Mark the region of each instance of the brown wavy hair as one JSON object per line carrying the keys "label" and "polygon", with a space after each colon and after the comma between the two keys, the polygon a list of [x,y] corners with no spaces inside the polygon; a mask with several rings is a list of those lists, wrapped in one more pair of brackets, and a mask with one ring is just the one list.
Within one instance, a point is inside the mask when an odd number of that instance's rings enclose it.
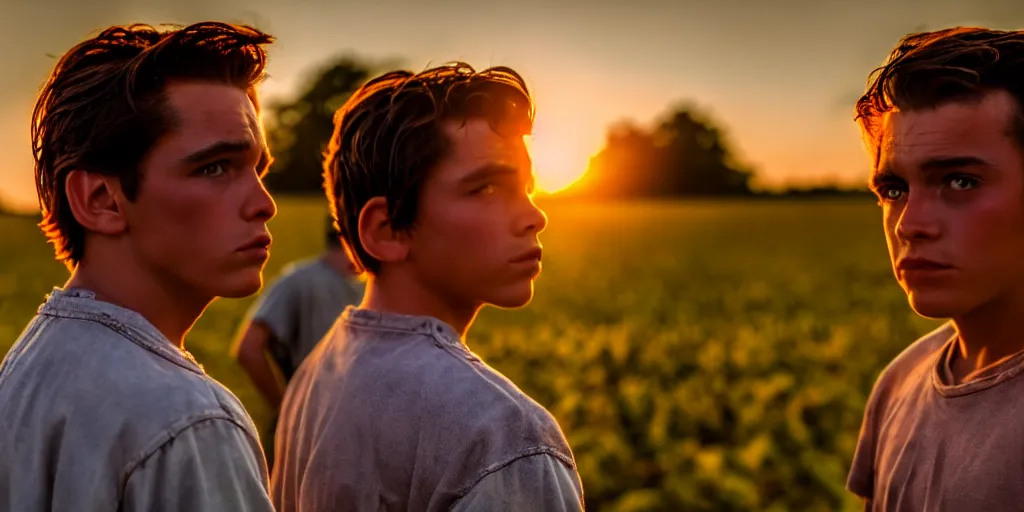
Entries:
{"label": "brown wavy hair", "polygon": [[902,38],[891,52],[883,66],[874,70],[869,77],[867,90],[856,103],[856,120],[872,146],[877,149],[878,123],[883,114],[896,110],[910,110],[931,108],[951,101],[974,101],[993,91],[1004,90],[1016,100],[1017,106],[1011,128],[1018,143],[1024,148],[1024,62],[1024,31],[1004,31],[973,27],[955,27],[942,30],[909,34]]}
{"label": "brown wavy hair", "polygon": [[521,136],[531,134],[534,115],[534,106],[526,83],[518,73],[507,67],[493,67],[478,71],[462,61],[429,69],[417,74],[402,70],[389,72],[367,82],[335,113],[335,129],[324,157],[324,186],[331,212],[350,257],[360,270],[377,274],[381,264],[367,253],[359,239],[358,222],[361,210],[372,197],[386,197],[390,226],[399,231],[409,229],[414,223],[422,185],[430,172],[446,154],[450,145],[442,128],[445,121],[464,121],[469,118],[485,118],[495,132],[504,136]]}
{"label": "brown wavy hair", "polygon": [[230,84],[246,91],[258,111],[259,105],[254,86],[263,79],[267,56],[263,46],[272,42],[272,37],[251,27],[215,22],[203,22],[180,28],[171,27],[163,31],[149,25],[139,24],[111,27],[73,47],[59,59],[37,99],[32,118],[31,135],[38,200],[43,217],[40,227],[55,248],[56,258],[72,269],[79,263],[84,251],[85,232],[72,213],[66,196],[65,179],[69,171],[76,169],[117,177],[128,200],[134,200],[144,177],[140,173],[139,166],[154,144],[172,129],[176,121],[165,105],[164,87],[173,80],[201,80]]}

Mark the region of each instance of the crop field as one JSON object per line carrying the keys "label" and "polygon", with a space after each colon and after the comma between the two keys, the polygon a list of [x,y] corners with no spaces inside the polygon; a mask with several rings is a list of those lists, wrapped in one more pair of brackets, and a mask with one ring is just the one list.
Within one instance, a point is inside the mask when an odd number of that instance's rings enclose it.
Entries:
{"label": "crop field", "polygon": [[[877,206],[865,199],[810,201],[561,203],[541,202],[551,220],[544,234],[545,260],[533,303],[521,310],[484,309],[468,336],[468,346],[556,415],[572,446],[579,465],[589,511],[717,510],[812,511],[858,510],[858,502],[843,489],[867,395],[883,365],[914,339],[939,324],[914,315],[891,273]],[[0,217],[0,350],[4,354],[47,293],[68,277],[31,218]],[[251,299],[215,301],[190,333],[187,346],[211,374],[235,391],[262,429],[271,413],[228,352]],[[270,226],[275,239],[265,278],[272,281],[285,263],[320,251],[323,203],[313,199],[279,198],[279,213]]]}

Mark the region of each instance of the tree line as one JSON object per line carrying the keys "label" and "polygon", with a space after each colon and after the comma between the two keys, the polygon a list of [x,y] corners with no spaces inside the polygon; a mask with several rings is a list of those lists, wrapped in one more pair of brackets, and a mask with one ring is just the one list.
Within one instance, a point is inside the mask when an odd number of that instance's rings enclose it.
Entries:
{"label": "tree line", "polygon": [[[630,120],[619,122],[609,128],[603,149],[591,159],[589,168],[580,180],[559,196],[620,198],[649,197],[750,197],[772,195],[755,193],[751,186],[755,171],[737,160],[722,127],[698,106],[690,102],[682,102],[670,107],[665,114],[648,128]],[[323,150],[333,131],[333,114],[355,90],[373,76],[396,65],[388,62],[375,63],[347,53],[328,61],[310,75],[307,83],[294,97],[270,103],[267,107],[267,136],[276,160],[266,179],[267,187],[276,193],[321,193]],[[824,186],[784,192],[789,196],[843,195],[849,192],[835,187]]]}

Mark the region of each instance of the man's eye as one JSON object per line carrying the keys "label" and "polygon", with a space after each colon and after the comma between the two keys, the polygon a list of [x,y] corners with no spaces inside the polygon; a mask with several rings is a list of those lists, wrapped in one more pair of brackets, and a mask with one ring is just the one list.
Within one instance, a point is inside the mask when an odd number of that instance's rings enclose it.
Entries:
{"label": "man's eye", "polygon": [[222,175],[227,172],[225,162],[215,162],[202,167],[196,173],[205,176],[214,177]]}
{"label": "man's eye", "polygon": [[497,191],[497,187],[493,184],[487,184],[482,186],[475,190],[476,194],[484,195],[488,195],[492,194]]}
{"label": "man's eye", "polygon": [[973,178],[962,176],[958,176],[950,179],[949,183],[950,183],[952,189],[958,191],[969,190],[974,188],[977,184],[977,180]]}
{"label": "man's eye", "polygon": [[875,193],[878,195],[881,202],[889,202],[896,201],[902,198],[904,194],[904,190],[899,187],[891,185],[885,185],[877,188]]}

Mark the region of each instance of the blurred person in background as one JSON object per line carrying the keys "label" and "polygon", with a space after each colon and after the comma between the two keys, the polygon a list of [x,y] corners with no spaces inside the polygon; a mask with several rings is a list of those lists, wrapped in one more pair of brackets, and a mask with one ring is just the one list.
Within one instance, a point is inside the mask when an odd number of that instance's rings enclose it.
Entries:
{"label": "blurred person in background", "polygon": [[346,306],[357,304],[362,300],[364,289],[353,264],[343,247],[332,216],[328,215],[325,221],[324,240],[327,249],[318,256],[286,265],[275,282],[264,291],[248,312],[234,351],[235,357],[274,412],[263,443],[269,467],[273,467],[274,434],[276,430],[277,415],[286,386],[304,359],[328,332]]}

